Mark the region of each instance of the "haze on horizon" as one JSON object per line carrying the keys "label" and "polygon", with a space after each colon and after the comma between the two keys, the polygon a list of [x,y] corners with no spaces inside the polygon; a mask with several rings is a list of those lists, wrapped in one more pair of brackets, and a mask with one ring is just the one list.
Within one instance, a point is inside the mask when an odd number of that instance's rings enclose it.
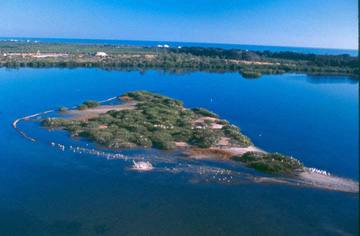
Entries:
{"label": "haze on horizon", "polygon": [[161,0],[155,1],[135,0],[129,1],[117,0],[65,0],[61,1],[35,0],[24,1],[18,0],[8,1],[0,0],[2,10],[0,30],[0,37],[66,38],[136,40],[191,42],[241,44],[325,48],[358,49],[358,2],[354,0],[345,0],[341,1],[333,0],[271,0],[267,1],[253,0],[229,0],[225,1],[211,0]]}

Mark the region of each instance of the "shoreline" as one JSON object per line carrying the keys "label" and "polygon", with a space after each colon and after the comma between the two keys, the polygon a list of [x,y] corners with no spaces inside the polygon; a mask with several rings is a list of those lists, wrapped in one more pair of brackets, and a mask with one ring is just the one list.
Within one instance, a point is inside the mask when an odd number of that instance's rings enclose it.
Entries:
{"label": "shoreline", "polygon": [[[180,68],[186,71],[202,71],[223,73],[224,72],[236,72],[240,74],[245,78],[260,78],[262,75],[292,73],[304,73],[310,75],[320,75],[350,76],[358,79],[357,66],[357,56],[351,56],[324,54],[318,54],[316,61],[311,53],[285,52],[262,52],[250,50],[236,49],[229,49],[198,47],[174,47],[160,48],[156,46],[128,46],[124,45],[120,47],[115,44],[110,44],[105,48],[95,44],[62,43],[30,42],[13,42],[0,40],[0,44],[3,52],[0,56],[0,67],[11,68],[98,68],[110,70],[124,69],[125,70],[131,69],[138,70],[146,69],[177,70]],[[165,59],[164,61],[162,56],[170,52],[174,57],[186,63],[173,62],[173,59]],[[335,64],[328,62],[333,60],[340,61]],[[77,47],[76,53],[72,48]],[[98,52],[102,53],[101,56],[97,55]],[[232,52],[236,52],[235,57]],[[230,52],[231,56],[227,56]],[[303,61],[307,61],[304,65]],[[206,60],[202,59],[204,56]]]}
{"label": "shoreline", "polygon": [[[54,108],[53,110],[43,111],[45,112],[40,112],[35,114],[20,118],[16,119],[12,124],[13,128],[25,138],[34,142],[37,142],[36,139],[30,137],[26,135],[26,133],[20,130],[17,126],[18,122],[22,120],[26,120],[37,116],[46,114],[57,111]],[[101,103],[102,103],[110,101],[115,99],[118,97],[114,97],[107,99],[98,102]],[[72,106],[69,108],[76,108],[76,106]]]}
{"label": "shoreline", "polygon": [[[325,175],[304,170],[306,171],[297,173],[296,176],[288,177],[284,176],[278,177],[275,176],[265,177],[258,176],[253,178],[256,183],[269,182],[289,185],[314,188],[335,191],[358,193],[359,191],[359,185],[357,181],[350,179],[333,175]],[[114,108],[121,110],[128,109],[133,109],[137,103],[133,102],[123,104],[117,105],[102,105],[106,108],[91,108],[87,110],[70,110],[63,112],[73,114],[87,113],[86,117],[89,117],[89,113],[96,116]],[[267,153],[267,152],[253,145],[245,148],[237,147],[214,146],[208,149],[218,150],[240,156],[247,152],[252,151]],[[127,157],[121,154],[116,154],[100,151],[93,149],[94,150],[78,147],[77,149],[71,146],[68,148],[74,152],[82,152],[99,156],[104,156],[109,159],[118,158],[126,160],[128,159],[135,159],[132,157]],[[55,110],[49,110],[47,111],[38,113],[17,119],[13,123],[13,127],[24,137],[33,142],[37,142],[37,140],[28,136],[16,126],[20,120],[26,120],[41,115],[57,111]],[[190,148],[194,150],[189,144],[181,142],[177,142],[177,149],[186,148]],[[212,157],[208,153],[203,154],[199,154],[206,158],[197,158],[200,159],[214,159],[214,153]],[[103,103],[117,98],[116,96],[108,99],[100,101],[99,103]],[[58,145],[63,151],[65,147],[59,144]],[[54,143],[49,142],[49,145],[56,146]],[[76,106],[70,107],[75,108]],[[84,118],[85,116],[80,116]]]}
{"label": "shoreline", "polygon": [[38,113],[31,115],[21,118],[20,118],[16,120],[12,123],[13,126],[16,130],[18,132],[24,137],[27,139],[28,139],[34,142],[37,142],[36,139],[32,138],[28,136],[22,131],[18,128],[17,127],[17,123],[22,120],[26,120],[31,118],[34,117],[44,114],[51,113],[49,112],[53,112],[56,110],[48,110],[50,111],[46,111],[44,112]]}

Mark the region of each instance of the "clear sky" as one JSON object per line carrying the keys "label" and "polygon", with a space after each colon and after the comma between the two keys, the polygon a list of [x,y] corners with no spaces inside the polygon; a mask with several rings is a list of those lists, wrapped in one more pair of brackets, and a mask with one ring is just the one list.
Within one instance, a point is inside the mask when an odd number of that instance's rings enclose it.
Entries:
{"label": "clear sky", "polygon": [[110,39],[196,42],[266,45],[354,49],[358,49],[358,0],[352,0],[146,0],[57,0],[0,0],[0,37],[22,37],[67,38]]}

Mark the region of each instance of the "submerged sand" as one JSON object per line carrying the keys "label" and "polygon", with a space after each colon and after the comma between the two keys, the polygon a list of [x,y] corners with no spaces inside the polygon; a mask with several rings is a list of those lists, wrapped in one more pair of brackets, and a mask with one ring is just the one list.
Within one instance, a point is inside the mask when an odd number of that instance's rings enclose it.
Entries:
{"label": "submerged sand", "polygon": [[[291,175],[281,175],[279,176],[269,175],[265,177],[264,176],[246,175],[246,179],[259,183],[272,183],[290,185],[294,186],[303,187],[322,189],[326,190],[346,192],[355,193],[359,193],[359,183],[351,179],[341,177],[333,175],[328,174],[323,174],[311,172],[308,168],[304,168],[303,172],[299,171]],[[185,156],[192,158],[196,160],[217,160],[228,161],[231,156],[241,156],[245,153],[251,151],[263,152],[267,152],[255,146],[250,146],[245,148],[237,147],[223,147],[225,148],[214,147],[206,149],[193,149],[187,152]],[[207,167],[202,167],[205,169]]]}

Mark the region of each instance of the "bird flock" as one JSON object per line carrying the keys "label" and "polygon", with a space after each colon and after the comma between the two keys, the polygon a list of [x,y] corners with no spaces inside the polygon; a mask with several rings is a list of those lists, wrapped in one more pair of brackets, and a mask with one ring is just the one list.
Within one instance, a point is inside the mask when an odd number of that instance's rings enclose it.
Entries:
{"label": "bird flock", "polygon": [[[84,153],[91,154],[99,156],[103,156],[107,158],[108,159],[117,159],[119,158],[127,160],[127,157],[121,154],[115,153],[108,153],[100,151],[94,149],[90,149],[79,147],[74,147],[70,145],[69,148],[72,151],[80,154]],[[54,143],[54,142],[50,142],[51,146],[60,148],[63,152],[65,149],[65,145],[57,144]]]}

